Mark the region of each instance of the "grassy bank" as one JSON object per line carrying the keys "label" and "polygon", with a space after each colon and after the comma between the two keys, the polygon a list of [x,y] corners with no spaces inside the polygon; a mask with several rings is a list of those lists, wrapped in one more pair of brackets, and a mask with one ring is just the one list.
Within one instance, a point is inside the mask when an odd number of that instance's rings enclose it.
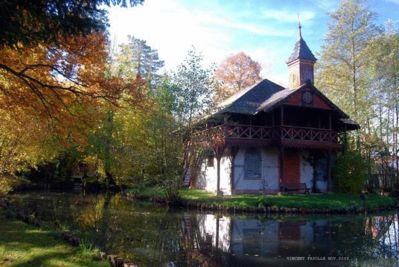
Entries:
{"label": "grassy bank", "polygon": [[[180,191],[181,200],[191,203],[200,203],[206,205],[216,205],[220,207],[230,208],[234,207],[239,208],[253,207],[257,208],[268,207],[309,209],[307,210],[318,209],[345,210],[357,208],[362,208],[365,203],[366,209],[385,209],[395,206],[395,200],[391,197],[376,195],[366,195],[364,204],[358,195],[342,194],[334,193],[309,195],[299,194],[277,195],[264,195],[244,194],[229,196],[216,196],[203,190],[184,189]],[[146,188],[139,193],[138,197],[143,199],[158,198],[166,197],[161,188]]]}
{"label": "grassy bank", "polygon": [[0,266],[43,266],[54,267],[58,266],[69,267],[78,267],[82,266],[102,267],[109,266],[109,263],[104,261],[98,261],[95,257],[94,251],[88,250],[81,247],[72,247],[66,243],[57,235],[49,231],[33,227],[22,222],[5,216],[5,213],[0,207]]}

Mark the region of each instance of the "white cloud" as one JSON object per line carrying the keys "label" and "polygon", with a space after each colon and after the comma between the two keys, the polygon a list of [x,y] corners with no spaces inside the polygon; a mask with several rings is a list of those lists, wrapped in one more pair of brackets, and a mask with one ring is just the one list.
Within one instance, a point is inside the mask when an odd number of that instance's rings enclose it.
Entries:
{"label": "white cloud", "polygon": [[143,6],[139,6],[131,9],[114,7],[110,9],[110,25],[111,40],[116,39],[117,44],[126,41],[126,36],[130,34],[138,38],[146,40],[150,46],[158,50],[160,57],[165,60],[167,68],[173,68],[183,60],[188,50],[194,45],[199,51],[203,51],[208,63],[212,60],[216,61],[229,50],[230,37],[225,33],[209,27],[197,19],[196,13],[181,6],[175,1],[161,1],[147,0]]}
{"label": "white cloud", "polygon": [[271,19],[282,22],[298,22],[298,15],[301,22],[307,22],[312,20],[315,16],[315,12],[311,11],[304,11],[298,12],[296,13],[291,11],[285,10],[277,10],[267,9],[269,10],[264,10],[263,9],[262,14],[264,18]]}
{"label": "white cloud", "polygon": [[[203,52],[205,64],[219,63],[228,55],[242,51],[246,52],[254,59],[261,63],[263,68],[262,76],[279,83],[286,84],[286,68],[284,61],[289,55],[288,51],[294,43],[282,47],[281,42],[275,43],[283,37],[289,37],[296,33],[295,29],[277,27],[273,27],[274,23],[261,23],[256,19],[251,21],[251,17],[243,16],[243,13],[228,12],[221,6],[206,10],[185,7],[179,0],[160,1],[156,0],[146,0],[143,5],[132,8],[125,8],[111,7],[109,16],[111,40],[116,43],[121,43],[127,40],[127,35],[132,35],[138,38],[146,40],[151,47],[158,50],[160,58],[165,60],[165,71],[173,70],[185,57],[188,50],[194,45],[199,51]],[[268,10],[263,17],[279,21],[296,22],[297,18],[295,13],[284,11]],[[314,12],[305,11],[300,14],[301,21],[309,23],[314,17]],[[249,36],[253,39],[260,39],[251,43],[244,39],[237,41],[242,36]]]}
{"label": "white cloud", "polygon": [[249,23],[244,23],[239,21],[235,21],[230,19],[217,16],[213,16],[208,14],[203,13],[197,17],[206,24],[215,26],[216,25],[230,28],[240,30],[246,31],[253,34],[265,36],[277,36],[281,37],[286,36],[290,36],[292,32],[282,29],[278,29],[270,27],[266,25],[261,26]]}

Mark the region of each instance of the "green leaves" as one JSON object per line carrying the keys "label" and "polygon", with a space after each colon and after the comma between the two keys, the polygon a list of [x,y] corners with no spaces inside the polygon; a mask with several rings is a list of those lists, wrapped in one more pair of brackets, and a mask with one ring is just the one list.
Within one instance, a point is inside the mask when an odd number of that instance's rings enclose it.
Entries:
{"label": "green leaves", "polygon": [[178,119],[189,127],[190,127],[195,116],[198,116],[207,110],[212,102],[212,96],[214,91],[213,68],[211,67],[203,67],[203,56],[194,49],[189,50],[185,60],[178,66],[177,71],[173,76],[172,81],[177,87],[175,92],[177,101],[177,115]]}
{"label": "green leaves", "polygon": [[364,186],[367,176],[367,162],[358,151],[352,150],[348,150],[338,156],[334,170],[335,184],[337,192],[354,193],[360,193]]}

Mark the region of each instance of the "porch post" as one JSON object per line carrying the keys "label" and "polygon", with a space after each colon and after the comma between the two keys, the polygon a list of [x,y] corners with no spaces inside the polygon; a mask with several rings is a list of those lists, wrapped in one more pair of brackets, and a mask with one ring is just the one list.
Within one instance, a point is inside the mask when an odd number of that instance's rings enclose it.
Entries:
{"label": "porch post", "polygon": [[215,237],[216,241],[215,239],[216,242],[215,243],[217,251],[219,248],[219,214],[216,214],[216,239]]}
{"label": "porch post", "polygon": [[331,170],[331,150],[328,150],[327,159],[327,176],[328,180],[327,191],[330,192],[332,191],[332,187]]}
{"label": "porch post", "polygon": [[272,117],[272,126],[274,129],[275,125],[275,110],[273,109],[271,113]]}
{"label": "porch post", "polygon": [[[332,191],[332,187],[331,170],[331,150],[328,150],[327,153],[327,176],[328,180],[327,191],[330,192]],[[328,118],[329,128],[330,132],[332,129],[332,113],[333,112],[329,111],[329,118]],[[331,131],[330,134],[330,142],[333,142],[331,134]]]}
{"label": "porch post", "polygon": [[238,147],[234,146],[233,146],[230,148],[231,152],[231,167],[230,178],[230,182],[231,194],[233,194],[234,188],[234,182],[235,159],[236,155],[238,152]]}
{"label": "porch post", "polygon": [[219,197],[220,193],[220,165],[221,155],[216,155],[217,163],[217,194]]}
{"label": "porch post", "polygon": [[281,191],[281,186],[283,179],[283,175],[284,159],[284,148],[281,144],[280,146],[279,161],[279,191]]}

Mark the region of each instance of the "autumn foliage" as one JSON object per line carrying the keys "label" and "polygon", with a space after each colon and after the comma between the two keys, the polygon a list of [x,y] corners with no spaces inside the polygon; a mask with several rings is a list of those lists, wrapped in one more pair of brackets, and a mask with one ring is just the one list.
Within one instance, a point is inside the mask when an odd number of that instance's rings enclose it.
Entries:
{"label": "autumn foliage", "polygon": [[250,57],[243,52],[240,52],[225,59],[216,70],[215,75],[216,78],[220,83],[215,95],[215,102],[217,103],[223,100],[237,92],[245,88],[254,84],[261,79],[260,76],[261,67],[259,63],[255,61]]}

